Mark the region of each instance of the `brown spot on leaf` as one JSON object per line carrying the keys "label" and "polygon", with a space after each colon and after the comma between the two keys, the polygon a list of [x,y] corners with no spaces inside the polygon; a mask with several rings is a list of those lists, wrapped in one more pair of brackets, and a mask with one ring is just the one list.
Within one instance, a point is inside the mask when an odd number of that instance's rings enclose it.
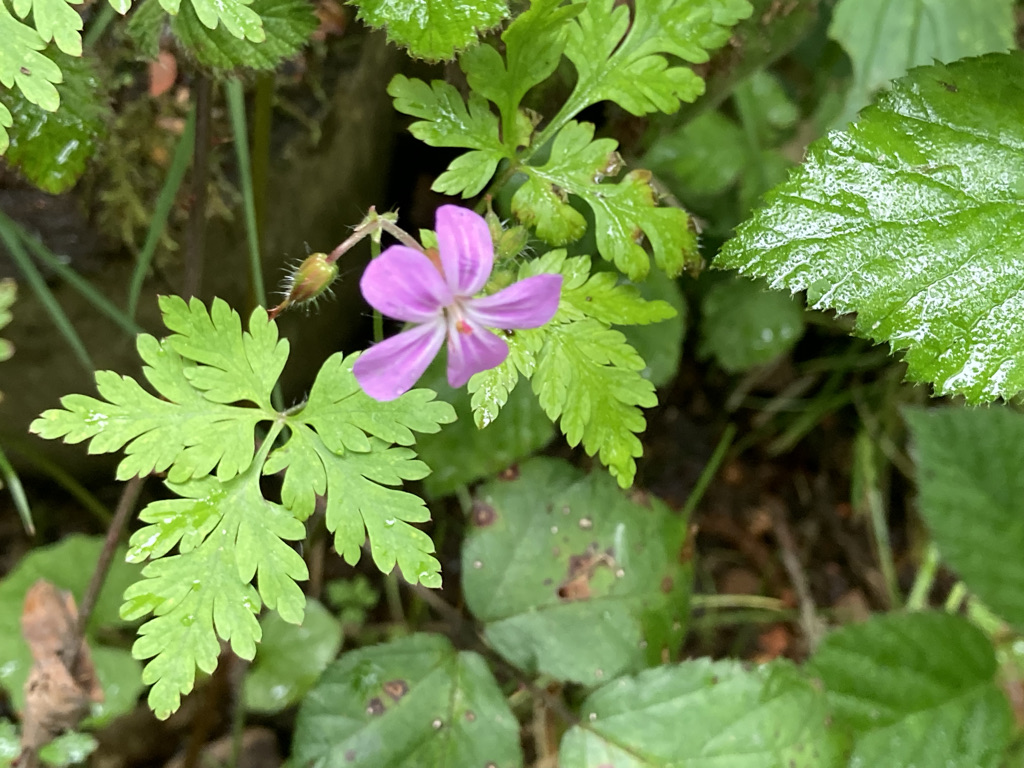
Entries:
{"label": "brown spot on leaf", "polygon": [[475,713],[471,710],[467,710],[464,716],[467,722],[474,722],[476,718]]}
{"label": "brown spot on leaf", "polygon": [[560,598],[566,601],[585,600],[591,597],[590,581],[599,566],[612,567],[616,564],[608,551],[600,552],[598,542],[593,542],[582,554],[570,556],[567,575],[558,588],[557,593]]}
{"label": "brown spot on leaf", "polygon": [[368,703],[366,710],[369,715],[377,716],[384,713],[385,709],[383,701],[378,697],[373,697]]}
{"label": "brown spot on leaf", "polygon": [[660,583],[660,588],[663,593],[667,594],[671,592],[673,588],[674,584],[673,579],[669,576],[664,576]]}
{"label": "brown spot on leaf", "polygon": [[471,516],[473,525],[480,527],[487,527],[493,524],[497,519],[497,512],[493,507],[479,500],[475,500],[472,507]]}
{"label": "brown spot on leaf", "polygon": [[954,93],[958,93],[958,87],[953,83],[948,82],[939,80],[940,84],[949,92]]}
{"label": "brown spot on leaf", "polygon": [[396,679],[386,682],[383,686],[384,692],[396,702],[402,698],[409,690],[408,683],[404,680],[400,679]]}
{"label": "brown spot on leaf", "polygon": [[356,753],[354,749],[349,749],[344,753],[344,757],[347,762],[351,762],[355,761],[356,757]]}
{"label": "brown spot on leaf", "polygon": [[20,73],[25,76],[31,76],[31,71],[28,67],[22,66],[20,68]]}
{"label": "brown spot on leaf", "polygon": [[520,473],[518,465],[512,465],[501,472],[498,476],[501,481],[510,481],[518,479]]}

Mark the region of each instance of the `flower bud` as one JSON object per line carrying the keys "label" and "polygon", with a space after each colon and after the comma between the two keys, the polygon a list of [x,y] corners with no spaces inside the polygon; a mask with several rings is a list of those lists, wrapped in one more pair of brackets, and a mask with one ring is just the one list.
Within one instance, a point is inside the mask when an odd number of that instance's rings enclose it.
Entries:
{"label": "flower bud", "polygon": [[500,260],[512,258],[518,255],[526,245],[529,239],[529,232],[525,227],[516,225],[501,233],[500,237],[495,240],[495,251],[496,259]]}
{"label": "flower bud", "polygon": [[273,318],[289,305],[306,303],[314,300],[325,292],[338,275],[338,267],[336,262],[329,262],[326,253],[314,253],[307,257],[287,280],[287,294],[284,300],[276,307],[271,310],[269,317]]}

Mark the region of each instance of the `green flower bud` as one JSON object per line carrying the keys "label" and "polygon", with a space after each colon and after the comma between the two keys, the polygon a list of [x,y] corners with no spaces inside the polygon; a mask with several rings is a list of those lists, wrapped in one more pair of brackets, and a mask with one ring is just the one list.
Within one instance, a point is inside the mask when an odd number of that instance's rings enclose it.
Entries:
{"label": "green flower bud", "polygon": [[314,300],[325,292],[338,275],[338,267],[336,263],[328,261],[327,255],[323,253],[314,253],[307,257],[287,280],[287,295],[281,303],[270,311],[270,317],[273,318],[289,305],[306,303]]}
{"label": "green flower bud", "polygon": [[511,258],[517,256],[523,249],[526,245],[529,239],[529,232],[524,226],[514,226],[509,229],[502,232],[499,238],[495,239],[495,251],[497,260],[501,260]]}

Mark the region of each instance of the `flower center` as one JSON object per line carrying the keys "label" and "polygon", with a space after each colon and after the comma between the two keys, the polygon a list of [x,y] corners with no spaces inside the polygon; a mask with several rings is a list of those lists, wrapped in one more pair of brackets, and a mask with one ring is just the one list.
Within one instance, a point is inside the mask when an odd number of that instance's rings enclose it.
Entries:
{"label": "flower center", "polygon": [[459,333],[466,335],[473,333],[473,327],[464,319],[464,311],[459,301],[457,300],[452,304],[444,309],[448,319],[449,326]]}

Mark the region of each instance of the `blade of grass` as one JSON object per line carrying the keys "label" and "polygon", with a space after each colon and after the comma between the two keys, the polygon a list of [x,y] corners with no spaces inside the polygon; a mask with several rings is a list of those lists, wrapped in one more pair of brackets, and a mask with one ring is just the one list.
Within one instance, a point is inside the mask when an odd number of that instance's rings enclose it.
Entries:
{"label": "blade of grass", "polygon": [[24,526],[29,535],[35,535],[35,529],[27,497],[19,478],[0,445],[0,471]]}
{"label": "blade of grass", "polygon": [[16,265],[31,289],[36,295],[59,332],[65,339],[90,379],[94,376],[95,367],[82,341],[75,330],[73,325],[52,293],[24,247],[20,237],[11,225],[12,221],[0,212],[0,236]]}
{"label": "blade of grass", "polygon": [[252,172],[252,162],[249,147],[244,96],[242,85],[237,78],[229,78],[224,84],[233,133],[243,201],[246,230],[249,251],[250,279],[257,303],[266,306],[266,297],[262,268]]}
{"label": "blade of grass", "polygon": [[92,48],[98,41],[111,23],[118,14],[113,7],[106,3],[102,3],[94,19],[83,36],[83,46],[86,48]]}
{"label": "blade of grass", "polygon": [[108,527],[113,517],[113,513],[69,473],[59,465],[31,446],[28,440],[6,434],[2,436],[9,449],[27,461],[44,474],[82,505],[82,507],[91,513],[102,527]]}
{"label": "blade of grass", "polygon": [[127,303],[127,312],[130,319],[135,320],[140,293],[161,236],[163,233],[177,194],[189,164],[193,151],[195,132],[196,113],[194,107],[190,112],[184,129],[175,149],[164,184],[157,199],[151,223],[142,249],[137,258],[136,265],[131,278]]}
{"label": "blade of grass", "polygon": [[96,310],[110,319],[129,335],[135,335],[142,332],[141,328],[129,317],[73,269],[65,264],[40,241],[28,233],[15,222],[8,220],[9,224],[36,258],[52,270],[73,289],[89,302]]}

